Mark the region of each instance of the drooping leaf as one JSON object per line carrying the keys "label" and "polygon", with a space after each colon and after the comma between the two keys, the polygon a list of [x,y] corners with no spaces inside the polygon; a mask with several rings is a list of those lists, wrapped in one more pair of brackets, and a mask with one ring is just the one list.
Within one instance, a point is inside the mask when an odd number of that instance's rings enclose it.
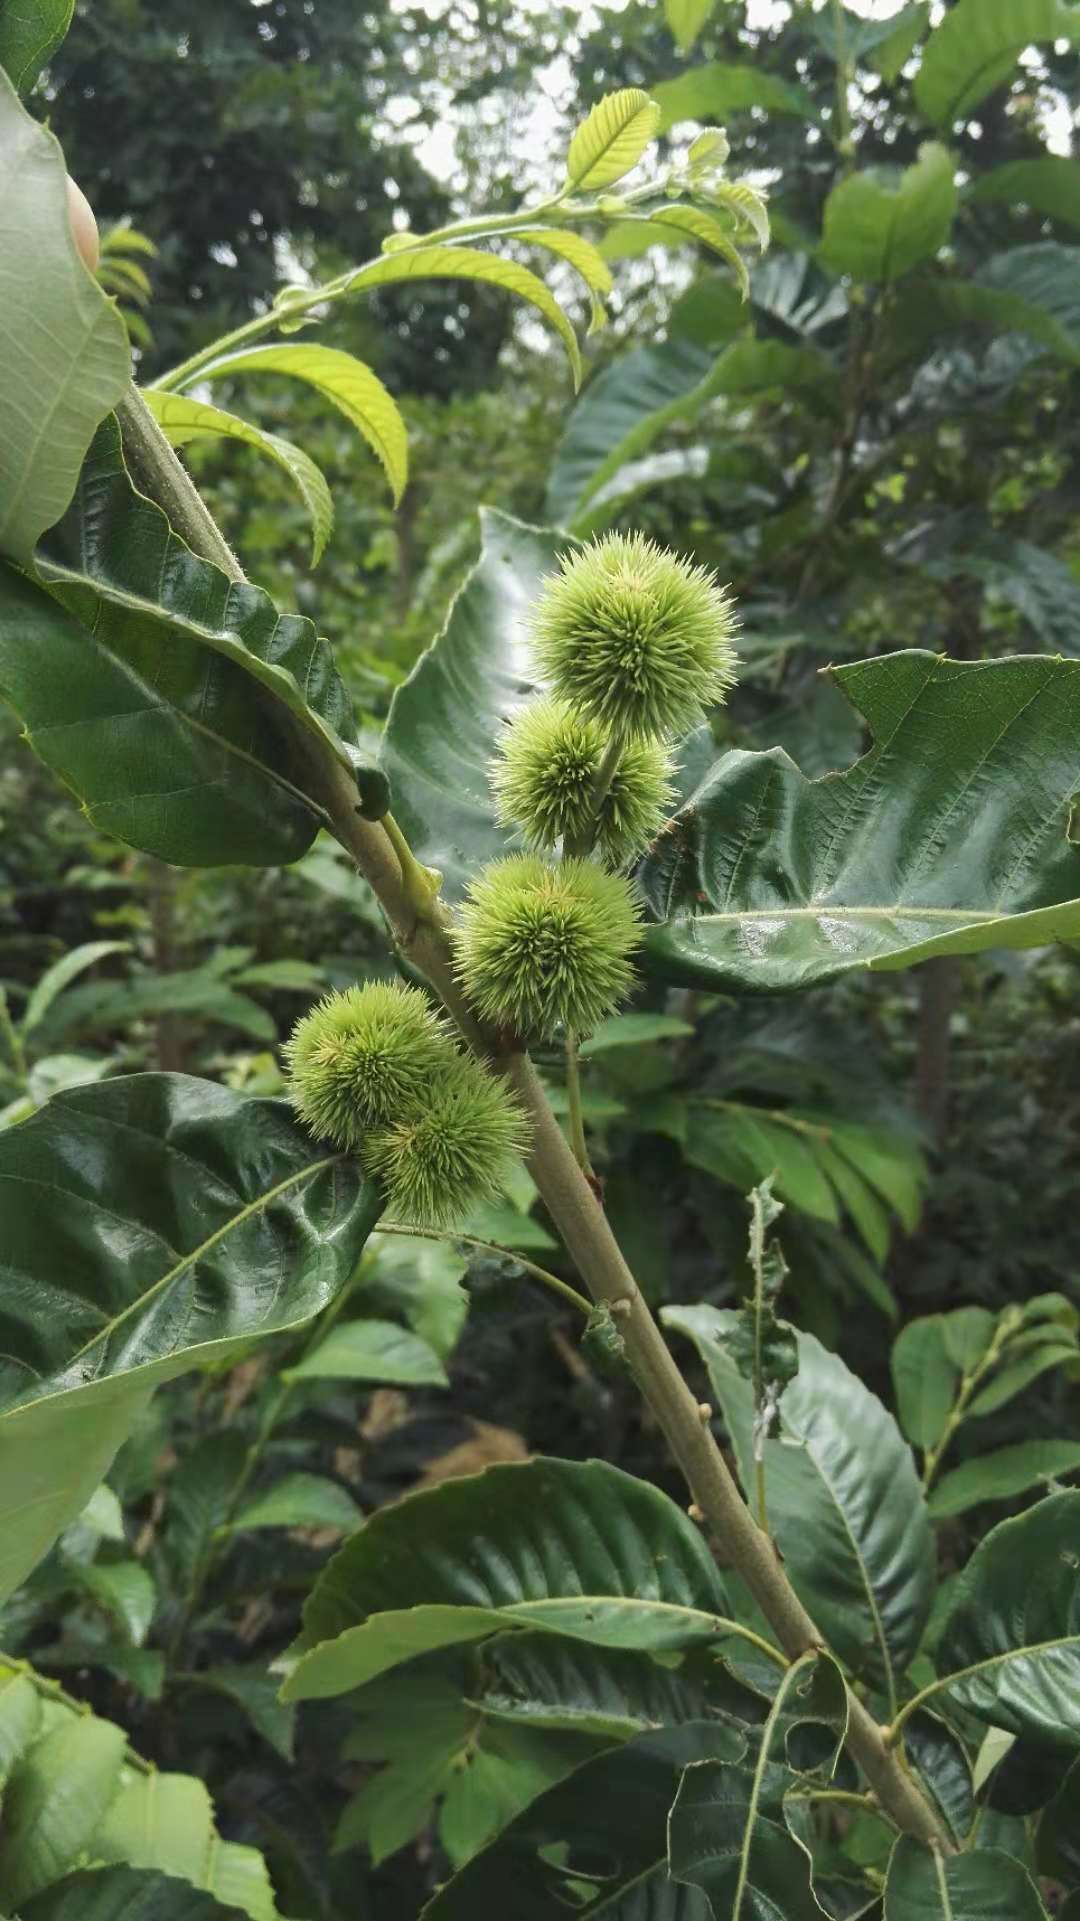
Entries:
{"label": "drooping leaf", "polygon": [[[731,1921],[766,1921],[772,1913],[783,1914],[785,1921],[816,1921],[822,1910],[811,1887],[811,1856],[791,1832],[784,1815],[784,1797],[799,1779],[786,1760],[781,1738],[785,1723],[823,1723],[833,1744],[834,1763],[846,1734],[848,1711],[847,1687],[838,1667],[829,1654],[810,1654],[790,1664],[777,1689],[752,1763],[701,1762],[686,1768],[671,1812],[669,1834],[670,1869],[677,1880],[701,1887],[708,1894],[715,1914],[730,1914]],[[820,1771],[827,1780],[832,1770],[827,1767]]]}
{"label": "drooping leaf", "polygon": [[131,1646],[140,1647],[148,1634],[157,1605],[157,1591],[153,1577],[147,1568],[133,1558],[116,1561],[98,1560],[74,1565],[72,1570],[79,1583],[96,1602],[113,1617]]}
{"label": "drooping leaf", "polygon": [[831,670],[875,737],[870,752],[845,772],[808,782],[783,752],[723,754],[639,871],[646,898],[660,924],[645,935],[648,963],[661,974],[712,990],[800,988],[861,967],[897,969],[939,953],[976,952],[994,946],[1021,948],[1074,937],[1080,928],[1080,850],[1069,837],[1080,772],[1080,664],[1037,657],[964,664],[912,650]]}
{"label": "drooping leaf", "polygon": [[503,1466],[417,1494],[375,1514],[331,1562],[317,1583],[304,1610],[303,1653],[285,1684],[286,1699],[318,1698],[341,1693],[422,1652],[485,1638],[510,1626],[531,1627],[604,1646],[672,1649],[719,1640],[725,1593],[716,1566],[694,1525],[659,1491],[600,1462],[581,1464],[540,1459]]}
{"label": "drooping leaf", "polygon": [[862,281],[891,283],[939,251],[948,238],[957,207],[953,160],[947,149],[935,142],[922,145],[916,162],[894,180],[868,170],[848,174],[834,186],[825,204],[823,237],[818,256],[826,267]]}
{"label": "drooping leaf", "polygon": [[85,943],[70,950],[57,961],[40,977],[28,999],[19,1024],[21,1031],[25,1036],[41,1023],[56,998],[78,975],[110,955],[130,951],[130,942],[107,940]]}
{"label": "drooping leaf", "polygon": [[596,246],[574,229],[540,228],[523,230],[521,237],[531,246],[538,246],[569,262],[581,276],[592,293],[602,297],[611,292],[614,284],[613,277],[607,262]]}
{"label": "drooping leaf", "polygon": [[226,438],[239,440],[256,448],[282,468],[293,481],[308,512],[312,531],[312,565],[319,563],[333,528],[333,504],[324,475],[307,454],[288,440],[265,431],[231,413],[184,395],[143,389],[143,399],[173,446],[180,447],[199,441]]}
{"label": "drooping leaf", "polygon": [[29,92],[43,69],[66,37],[74,10],[74,0],[7,0],[0,15],[0,67],[20,94]]}
{"label": "drooping leaf", "polygon": [[123,1730],[106,1720],[67,1714],[50,1728],[42,1727],[40,1735],[19,1758],[4,1783],[4,1825],[0,1845],[0,1883],[6,1900],[14,1907],[77,1864],[96,1839],[101,1822],[119,1789],[126,1744]]}
{"label": "drooping leaf", "polygon": [[213,1894],[224,1906],[239,1908],[254,1921],[280,1921],[266,1864],[255,1848],[223,1840],[216,1830],[212,1801],[203,1782],[187,1774],[160,1772],[144,1767],[123,1766],[117,1789],[93,1838],[93,1856],[105,1862],[122,1862],[138,1868],[161,1869]]}
{"label": "drooping leaf", "polygon": [[489,1715],[543,1729],[574,1730],[613,1741],[685,1721],[707,1718],[717,1696],[722,1701],[724,1670],[710,1661],[671,1669],[648,1656],[557,1639],[550,1635],[525,1632],[502,1635],[482,1649],[478,1662],[480,1675],[469,1691],[469,1699]]}
{"label": "drooping leaf", "polygon": [[275,1677],[257,1665],[228,1664],[200,1669],[197,1673],[176,1677],[188,1686],[203,1689],[222,1696],[238,1707],[259,1735],[286,1761],[292,1761],[295,1738],[296,1709],[280,1700],[278,1683]]}
{"label": "drooping leaf", "polygon": [[364,1301],[378,1312],[390,1310],[401,1313],[415,1334],[446,1363],[462,1331],[468,1311],[468,1297],[462,1285],[468,1263],[457,1249],[441,1241],[387,1233],[373,1236]]}
{"label": "drooping leaf", "polygon": [[183,1075],[140,1074],[59,1095],[34,1117],[0,1136],[0,1187],[5,1231],[0,1263],[2,1348],[0,1438],[0,1594],[10,1594],[101,1481],[143,1398],[157,1382],[264,1335],[301,1325],[327,1305],[350,1275],[381,1205],[353,1162],[308,1141],[284,1102],[246,1099],[222,1087]]}
{"label": "drooping leaf", "polygon": [[552,1914],[571,1912],[585,1921],[602,1914],[606,1921],[713,1921],[712,1906],[701,1890],[679,1886],[668,1873],[667,1821],[685,1767],[704,1760],[738,1760],[745,1746],[745,1736],[721,1724],[700,1722],[637,1737],[617,1751],[594,1758],[533,1804],[444,1888],[424,1910],[424,1921],[475,1921],[478,1916],[513,1915],[515,1921],[551,1921]]}
{"label": "drooping leaf", "polygon": [[1014,161],[991,169],[973,182],[969,190],[969,198],[974,204],[1003,203],[1010,206],[1023,205],[1072,227],[1080,227],[1080,161],[1063,155],[1045,154],[1036,159]]}
{"label": "drooping leaf", "polygon": [[567,183],[577,192],[594,192],[616,183],[637,164],[655,137],[659,120],[659,108],[641,89],[625,88],[601,99],[574,133],[567,153]]}
{"label": "drooping leaf", "polygon": [[351,1533],[362,1519],[361,1511],[345,1488],[323,1476],[297,1472],[286,1476],[245,1503],[228,1523],[229,1532],[276,1527],[336,1528],[343,1533]]}
{"label": "drooping leaf", "polygon": [[[798,1333],[799,1370],[780,1398],[780,1433],[763,1444],[768,1522],[796,1590],[837,1654],[890,1695],[915,1652],[928,1617],[934,1589],[934,1548],[928,1515],[911,1456],[892,1417],[840,1359],[810,1335]],[[695,1342],[707,1367],[716,1405],[721,1409],[747,1492],[755,1487],[752,1395],[727,1351],[736,1316],[730,1311],[699,1306],[664,1308],[662,1321]]]}
{"label": "drooping leaf", "polygon": [[907,1439],[922,1449],[933,1448],[941,1438],[953,1405],[959,1380],[959,1371],[947,1352],[944,1316],[936,1315],[915,1320],[902,1330],[893,1347],[891,1366],[900,1422]]}
{"label": "drooping leaf", "polygon": [[1071,45],[1080,44],[1080,24],[1076,7],[1063,0],[958,0],[929,37],[914,85],[915,102],[922,114],[935,125],[948,126],[969,115],[985,96],[1009,79],[1021,54],[1030,46],[1062,40]]}
{"label": "drooping leaf", "polygon": [[1010,1500],[1031,1488],[1080,1470],[1080,1441],[1046,1439],[1026,1441],[976,1456],[944,1475],[931,1492],[929,1502],[932,1518],[939,1520],[952,1517],[984,1502],[998,1500]]}
{"label": "drooping leaf", "polygon": [[717,0],[665,0],[665,15],[667,23],[680,53],[687,54],[716,8]]}
{"label": "drooping leaf", "polygon": [[536,688],[527,643],[526,618],[543,576],[554,567],[560,543],[557,536],[486,509],[481,515],[482,556],[453,603],[445,628],[394,695],[379,761],[394,790],[396,816],[418,859],[442,873],[447,897],[458,897],[474,867],[508,849],[509,836],[495,824],[489,770],[501,727]]}
{"label": "drooping leaf", "polygon": [[[4,184],[4,240],[0,255],[0,309],[4,316],[4,348],[0,384],[0,553],[28,565],[41,534],[61,517],[72,498],[85,453],[101,420],[117,405],[130,379],[130,349],[123,321],[77,253],[69,223],[64,160],[55,138],[25,112],[6,73],[0,70],[0,177]],[[27,73],[35,34],[33,0],[19,0],[3,8],[0,59],[20,58]]]}
{"label": "drooping leaf", "polygon": [[899,1837],[890,1860],[884,1898],[884,1921],[1047,1921],[1046,1912],[1033,1881],[1019,1862],[999,1849],[979,1848],[966,1854],[947,1856],[932,1851],[909,1836]]}
{"label": "drooping leaf", "polygon": [[649,217],[649,224],[662,231],[673,229],[720,255],[734,271],[738,288],[743,299],[749,296],[749,271],[732,237],[731,230],[709,211],[697,206],[673,205],[654,210]]}
{"label": "drooping leaf", "polygon": [[948,1678],[947,1697],[989,1724],[1061,1746],[1080,1747],[1080,1491],[1066,1491],[1044,1499],[1018,1517],[1004,1521],[982,1540],[958,1579],[936,1657],[939,1675]]}
{"label": "drooping leaf", "polygon": [[373,1319],[362,1319],[339,1323],[327,1333],[325,1339],[282,1377],[291,1382],[325,1379],[342,1379],[402,1385],[448,1385],[446,1372],[437,1354],[421,1339],[395,1323]]}
{"label": "drooping leaf", "polygon": [[211,1895],[174,1876],[157,1872],[115,1866],[96,1869],[79,1869],[29,1901],[22,1908],[23,1921],[241,1921],[242,1909],[224,1906]]}
{"label": "drooping leaf", "polygon": [[920,1710],[905,1724],[904,1749],[906,1762],[914,1771],[945,1821],[957,1845],[962,1845],[971,1833],[976,1814],[972,1769],[967,1753],[957,1733],[949,1724],[928,1710]]}
{"label": "drooping leaf", "polygon": [[350,354],[337,349],[305,342],[301,344],[277,344],[237,350],[224,354],[201,369],[197,377],[200,382],[247,373],[255,375],[280,374],[300,380],[330,401],[362,435],[379,459],[391,488],[396,506],[408,482],[408,449],[406,428],[394,398],[370,368]]}
{"label": "drooping leaf", "polygon": [[476,249],[438,244],[419,243],[404,250],[391,252],[378,261],[357,270],[349,279],[346,291],[353,292],[422,279],[463,279],[483,282],[516,295],[539,311],[559,333],[567,352],[575,385],[581,384],[581,355],[573,326],[542,280],[518,262]]}
{"label": "drooping leaf", "polygon": [[996,1411],[1029,1387],[1044,1374],[1059,1366],[1075,1364],[1080,1356],[1075,1330],[1046,1328],[1031,1330],[1030,1344],[1013,1359],[1006,1359],[1006,1364],[991,1376],[987,1385],[977,1392],[968,1407],[969,1418],[980,1418]]}
{"label": "drooping leaf", "polygon": [[[914,48],[927,29],[929,22],[929,0],[912,0],[912,4],[903,7],[882,24],[890,30],[865,49],[866,63],[891,84],[897,80]],[[871,23],[863,22],[864,29]]]}
{"label": "drooping leaf", "polygon": [[812,122],[817,116],[813,99],[806,89],[756,65],[714,62],[687,71],[676,78],[661,83],[653,89],[653,97],[660,107],[659,132],[667,132],[684,120],[725,121],[734,113],[760,107],[774,115],[790,115]]}

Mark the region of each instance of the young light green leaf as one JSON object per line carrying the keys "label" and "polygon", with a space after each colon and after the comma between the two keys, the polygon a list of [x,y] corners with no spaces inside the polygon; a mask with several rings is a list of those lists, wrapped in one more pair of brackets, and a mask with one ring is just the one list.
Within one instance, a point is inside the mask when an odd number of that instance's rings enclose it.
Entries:
{"label": "young light green leaf", "polygon": [[437,1354],[420,1338],[392,1322],[365,1319],[342,1323],[332,1328],[323,1341],[294,1367],[285,1371],[282,1378],[292,1383],[305,1380],[338,1379],[401,1385],[448,1386],[447,1374]]}
{"label": "young light green leaf", "polygon": [[0,255],[0,309],[4,316],[4,351],[0,382],[0,553],[28,565],[41,534],[61,518],[73,496],[84,456],[102,419],[117,405],[130,379],[130,350],[123,322],[77,253],[69,222],[64,160],[55,138],[26,113],[5,73],[0,70],[0,177],[4,184],[4,240]]}
{"label": "young light green leaf", "polygon": [[628,1045],[635,1046],[663,1040],[685,1038],[693,1034],[694,1030],[691,1024],[673,1015],[628,1013],[611,1016],[600,1024],[579,1050],[583,1059]]}
{"label": "young light green leaf", "polygon": [[143,389],[144,400],[172,445],[181,447],[196,441],[230,437],[249,444],[281,466],[296,486],[307,509],[312,527],[312,565],[318,564],[333,528],[333,507],[329,489],[321,471],[305,452],[284,438],[268,433],[235,415],[185,395],[161,392],[152,389]]}
{"label": "young light green leaf", "polygon": [[[351,1274],[382,1203],[352,1162],[310,1143],[284,1102],[246,1098],[190,1076],[147,1073],[57,1095],[39,1114],[0,1135],[0,1191],[4,1229],[0,1285],[19,1302],[19,1315],[7,1325],[0,1420],[0,1599],[13,1591],[65,1526],[83,1509],[152,1386],[204,1361],[225,1357],[257,1336],[300,1326],[327,1305]],[[103,1217],[114,1224],[109,1236],[98,1232]]]}
{"label": "young light green leaf", "polygon": [[851,173],[834,186],[825,204],[823,237],[817,255],[828,269],[863,281],[893,283],[922,261],[933,257],[947,241],[958,205],[953,158],[945,147],[930,141],[920,148],[917,160],[894,181],[869,171]]}
{"label": "young light green leaf", "polygon": [[237,350],[219,357],[201,370],[197,377],[201,382],[245,373],[287,375],[313,387],[342,412],[370,445],[383,466],[397,505],[408,481],[408,453],[406,429],[396,402],[372,370],[352,355],[337,349],[311,344],[275,345]]}
{"label": "young light green leaf", "polygon": [[1080,1747],[1080,1491],[1067,1491],[1047,1497],[1018,1517],[1003,1522],[983,1539],[958,1579],[936,1657],[942,1689],[952,1701],[988,1723],[1037,1740]]}
{"label": "young light green leaf", "polygon": [[222,1840],[215,1827],[213,1803],[204,1784],[190,1775],[123,1768],[119,1786],[93,1836],[93,1858],[108,1863],[126,1863],[136,1868],[160,1869],[214,1895],[225,1906],[239,1909],[253,1921],[280,1921],[265,1860],[254,1848]]}
{"label": "young light green leaf", "polygon": [[424,244],[389,254],[352,275],[345,290],[351,292],[427,278],[474,280],[500,288],[528,302],[554,326],[562,338],[571,366],[575,387],[579,386],[582,374],[581,355],[573,326],[540,277],[517,262],[475,249],[441,244]]}
{"label": "young light green leaf", "polygon": [[244,1504],[221,1531],[234,1532],[272,1527],[334,1528],[343,1533],[352,1533],[362,1519],[361,1511],[345,1488],[325,1477],[306,1473],[295,1473],[286,1476]]}
{"label": "young light green leaf", "polygon": [[948,10],[928,40],[914,85],[915,103],[923,115],[936,125],[949,126],[969,115],[987,94],[1009,79],[1022,53],[1031,45],[1045,45],[1060,40],[1074,46],[1080,43],[1080,20],[1075,7],[1064,0],[960,0]]}
{"label": "young light green leaf", "polygon": [[691,48],[717,6],[717,0],[665,0],[665,15],[668,26],[680,52],[685,55]]}
{"label": "young light green leaf", "polygon": [[620,90],[601,99],[575,131],[567,155],[567,184],[576,191],[596,191],[613,185],[636,166],[656,135],[659,121],[659,108],[649,96],[636,87]]}
{"label": "young light green leaf", "polygon": [[107,940],[85,943],[71,950],[52,965],[36,984],[27,1002],[19,1024],[22,1034],[26,1035],[41,1023],[56,998],[80,974],[110,955],[130,951],[131,943],[124,941]]}
{"label": "young light green leaf", "polygon": [[965,1854],[947,1856],[927,1848],[910,1836],[898,1838],[890,1860],[884,1899],[884,1921],[1047,1921],[1047,1915],[1035,1885],[1021,1863],[1000,1849],[979,1848]]}
{"label": "young light green leaf", "polygon": [[24,94],[30,91],[42,70],[62,43],[68,31],[74,11],[74,0],[7,0],[0,12],[0,66],[18,92]]}
{"label": "young light green leaf", "polygon": [[524,231],[520,237],[530,245],[540,247],[568,261],[578,272],[595,295],[603,296],[611,292],[614,284],[612,273],[605,258],[593,244],[582,235],[570,229],[539,228]]}
{"label": "young light green leaf", "polygon": [[[903,968],[936,953],[975,952],[996,946],[1019,949],[1080,935],[1080,849],[1075,842],[1076,741],[1080,730],[1080,662],[1041,657],[964,664],[913,650],[833,669],[834,678],[867,722],[875,744],[852,768],[808,781],[783,752],[723,754],[675,819],[684,830],[661,837],[638,875],[650,908],[661,924],[645,933],[649,963],[663,977],[724,990],[771,991],[800,987],[859,968]],[[991,754],[996,780],[985,792],[975,778]],[[887,864],[879,859],[883,835],[896,856]]]}
{"label": "young light green leaf", "polygon": [[648,217],[651,225],[685,234],[721,256],[734,271],[741,296],[745,300],[749,295],[749,272],[730,231],[713,215],[702,208],[694,206],[672,205],[654,210]]}
{"label": "young light green leaf", "polygon": [[64,1714],[32,1738],[4,1782],[4,1821],[0,1844],[0,1882],[6,1902],[18,1906],[78,1864],[86,1849],[96,1844],[102,1821],[121,1788],[126,1741],[122,1729],[95,1715]]}

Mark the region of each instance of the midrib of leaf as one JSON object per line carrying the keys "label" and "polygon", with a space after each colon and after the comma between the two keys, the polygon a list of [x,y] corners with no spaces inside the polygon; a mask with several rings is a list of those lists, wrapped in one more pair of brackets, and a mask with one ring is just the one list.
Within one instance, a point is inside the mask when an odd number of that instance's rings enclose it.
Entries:
{"label": "midrib of leaf", "polygon": [[826,1491],[847,1536],[864,1588],[885,1671],[890,1718],[896,1716],[897,1702],[894,1671],[881,1617],[869,1572],[845,1511],[824,1469],[810,1449],[805,1439],[800,1437],[799,1444]]}
{"label": "midrib of leaf", "polygon": [[954,1914],[949,1894],[944,1858],[939,1848],[935,1847],[932,1851],[939,1894],[941,1901],[944,1921],[954,1921]]}
{"label": "midrib of leaf", "polygon": [[909,1718],[915,1707],[959,1682],[1009,1663],[1061,1650],[1074,1648],[1080,1653],[1080,1632],[1034,1644],[1029,1644],[984,1658],[972,1665],[935,1680],[904,1706],[903,1721]]}
{"label": "midrib of leaf", "polygon": [[984,60],[973,74],[969,75],[957,94],[948,102],[947,117],[948,124],[952,124],[959,118],[962,106],[974,88],[980,85],[984,76],[1007,58],[1017,60],[1027,44],[1025,39],[1000,49]]}
{"label": "midrib of leaf", "polygon": [[[735,1621],[686,1604],[639,1597],[607,1594],[539,1597],[536,1601],[524,1601],[490,1605],[494,1613],[520,1619],[524,1626],[537,1625],[537,1611],[557,1616],[560,1610],[616,1605],[631,1610],[684,1616],[693,1621],[709,1621],[717,1635],[731,1634],[747,1641],[786,1671],[786,1658],[761,1637]],[[380,1617],[370,1615],[367,1621],[357,1624],[362,1627]]]}
{"label": "midrib of leaf", "polygon": [[730,1921],[741,1921],[743,1901],[747,1888],[757,1811],[772,1738],[784,1702],[796,1676],[806,1667],[815,1663],[818,1657],[815,1651],[799,1658],[788,1668],[778,1689],[764,1727],[752,1776],[751,1791],[740,1852],[739,1869]]}
{"label": "midrib of leaf", "polygon": [[898,919],[989,922],[1012,917],[1002,908],[982,909],[973,907],[935,908],[900,903],[875,907],[856,907],[839,904],[818,903],[802,907],[766,907],[693,916],[695,923],[729,922],[736,924],[761,920],[829,919],[878,920]]}
{"label": "midrib of leaf", "polygon": [[345,1157],[335,1154],[311,1163],[287,1177],[240,1209],[193,1250],[179,1259],[160,1279],[101,1328],[66,1361],[65,1370],[70,1369],[88,1353],[105,1341],[127,1320],[140,1311],[183,1273],[204,1258],[209,1251],[245,1222],[268,1207],[284,1193],[308,1180],[318,1173],[341,1162]]}

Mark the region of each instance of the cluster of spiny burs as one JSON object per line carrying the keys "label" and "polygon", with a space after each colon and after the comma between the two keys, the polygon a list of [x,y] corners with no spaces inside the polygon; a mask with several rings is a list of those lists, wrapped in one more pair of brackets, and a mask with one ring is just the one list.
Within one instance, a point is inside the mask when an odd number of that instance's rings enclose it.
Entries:
{"label": "cluster of spiny burs", "polygon": [[[633,980],[632,958],[641,941],[641,905],[627,871],[662,824],[671,800],[672,744],[724,698],[735,676],[732,602],[710,573],[638,536],[612,535],[569,552],[542,586],[531,616],[532,655],[546,691],[516,714],[500,741],[491,777],[499,822],[517,831],[527,851],[493,861],[475,875],[452,933],[458,977],[482,1019],[529,1042],[588,1033],[627,996]],[[429,1228],[452,1225],[503,1188],[512,1164],[528,1145],[525,1120],[504,1083],[459,1046],[448,1023],[416,988],[380,983],[334,993],[299,1023],[285,1049],[293,1103],[311,1130],[358,1154],[366,1171],[383,1184],[389,1214]]]}

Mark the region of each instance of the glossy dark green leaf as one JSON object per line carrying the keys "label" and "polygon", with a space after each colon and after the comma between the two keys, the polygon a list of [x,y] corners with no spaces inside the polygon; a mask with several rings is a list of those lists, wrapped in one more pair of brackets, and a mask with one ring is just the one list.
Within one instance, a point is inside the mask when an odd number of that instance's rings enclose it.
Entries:
{"label": "glossy dark green leaf", "polygon": [[556,452],[548,482],[545,512],[554,525],[571,527],[588,502],[628,463],[642,454],[667,424],[693,413],[694,398],[715,362],[713,353],[680,340],[635,349],[617,358],[592,381],[572,411]]}
{"label": "glossy dark green leaf", "polygon": [[952,1856],[936,1854],[909,1836],[901,1836],[892,1852],[885,1890],[884,1921],[1047,1921],[1046,1912],[1033,1881],[1019,1862],[1000,1850],[980,1848],[967,1854]]}
{"label": "glossy dark green leaf", "polygon": [[230,1532],[276,1527],[336,1528],[343,1533],[351,1533],[362,1519],[360,1510],[345,1488],[323,1476],[296,1472],[286,1476],[246,1502],[228,1524]]}
{"label": "glossy dark green leaf", "polygon": [[906,1761],[917,1775],[948,1826],[957,1845],[964,1843],[972,1830],[976,1812],[971,1765],[960,1737],[943,1719],[927,1710],[920,1710],[906,1723],[904,1739]]}
{"label": "glossy dark green leaf", "polygon": [[286,1761],[292,1761],[295,1737],[296,1709],[280,1700],[278,1684],[274,1676],[257,1663],[251,1665],[229,1664],[201,1669],[196,1674],[176,1676],[176,1680],[192,1688],[202,1689],[219,1695],[232,1702],[250,1722],[253,1729]]}
{"label": "glossy dark green leaf", "polygon": [[[100,420],[118,403],[130,379],[130,349],[123,321],[78,255],[69,221],[64,159],[55,137],[24,110],[6,73],[0,70],[0,170],[4,199],[4,239],[0,264],[0,309],[4,316],[4,348],[0,382],[0,554],[28,564],[40,535],[62,516],[72,497],[84,456]],[[47,40],[46,12],[56,21],[56,6],[35,8],[34,0],[7,0],[0,13],[0,63],[17,62],[22,75],[32,73],[35,47]]]}
{"label": "glossy dark green leaf", "polygon": [[222,1906],[213,1896],[170,1874],[115,1866],[96,1869],[80,1869],[26,1903],[21,1910],[23,1921],[241,1921],[242,1909]]}
{"label": "glossy dark green leaf", "polygon": [[[708,1894],[715,1914],[730,1914],[732,1921],[770,1921],[781,1912],[787,1921],[814,1921],[822,1911],[811,1886],[811,1857],[792,1832],[785,1815],[785,1796],[799,1785],[799,1778],[785,1760],[781,1734],[804,1722],[823,1722],[828,1729],[834,1766],[847,1729],[848,1703],[846,1684],[832,1656],[810,1654],[792,1664],[781,1679],[753,1758],[741,1763],[703,1762],[686,1768],[669,1820],[670,1871],[677,1880],[701,1887]],[[826,1766],[820,1778],[829,1779],[833,1768]]]}
{"label": "glossy dark green leaf", "polygon": [[543,575],[553,569],[561,542],[556,534],[532,528],[489,509],[481,514],[482,555],[454,602],[445,628],[394,695],[379,761],[392,786],[395,815],[419,860],[443,874],[446,895],[457,897],[475,866],[508,849],[509,837],[495,824],[489,772],[501,726],[535,689],[526,636],[526,617]]}
{"label": "glossy dark green leaf", "polygon": [[[764,1443],[768,1525],[781,1550],[790,1579],[836,1653],[891,1697],[919,1644],[934,1592],[934,1549],[928,1514],[911,1455],[890,1413],[838,1358],[810,1335],[798,1333],[799,1371],[780,1400],[780,1436]],[[696,1305],[663,1309],[663,1323],[694,1340],[708,1369],[713,1394],[731,1438],[745,1489],[754,1489],[752,1395],[725,1346],[736,1320],[731,1311]]]}
{"label": "glossy dark green leaf", "polygon": [[867,282],[892,284],[921,262],[935,255],[948,240],[957,206],[953,158],[944,146],[931,142],[921,146],[917,161],[896,178],[869,169],[847,174],[833,187],[824,208],[824,231],[818,257],[829,270]]}
{"label": "glossy dark green leaf", "polygon": [[646,933],[647,959],[657,973],[713,990],[791,990],[862,967],[895,969],[938,954],[1041,945],[1080,933],[1080,850],[1075,843],[1073,800],[1080,774],[1080,663],[1033,656],[986,663],[961,663],[910,650],[832,670],[835,679],[871,728],[875,744],[853,767],[811,783],[782,752],[723,754],[644,864],[640,879],[658,925]]}
{"label": "glossy dark green leaf", "polygon": [[1046,1498],[1020,1516],[1001,1523],[980,1543],[958,1580],[936,1657],[939,1674],[948,1679],[947,1696],[982,1720],[1017,1733],[1064,1746],[1080,1747],[1080,1491],[1068,1491]]}
{"label": "glossy dark green leaf", "polygon": [[1040,1872],[1057,1880],[1067,1887],[1080,1890],[1080,1760],[1072,1766],[1054,1797],[1040,1818],[1037,1837],[1037,1859]]}
{"label": "glossy dark green leaf", "polygon": [[86,1501],[105,1473],[141,1401],[159,1381],[229,1353],[259,1336],[300,1326],[328,1304],[351,1274],[381,1204],[352,1161],[308,1140],[283,1101],[246,1099],[220,1086],[183,1075],[147,1073],[59,1094],[33,1118],[0,1135],[0,1206],[5,1228],[0,1263],[0,1398],[0,1511],[5,1516],[0,1557],[0,1593],[9,1593]]}
{"label": "glossy dark green leaf", "polygon": [[701,1890],[678,1885],[668,1873],[667,1821],[684,1768],[702,1760],[738,1760],[746,1744],[743,1735],[714,1723],[692,1723],[682,1728],[639,1736],[617,1751],[595,1758],[535,1802],[441,1891],[424,1911],[424,1921],[477,1921],[478,1916],[512,1916],[514,1921],[548,1921],[565,1911],[582,1919],[602,1914],[605,1921],[714,1921],[712,1906]]}
{"label": "glossy dark green leaf", "polygon": [[470,1699],[488,1715],[536,1727],[579,1731],[617,1741],[644,1731],[705,1717],[726,1699],[729,1686],[723,1666],[703,1656],[673,1669],[648,1655],[560,1640],[527,1632],[500,1636],[477,1656],[479,1674],[470,1688]]}
{"label": "glossy dark green leaf", "polygon": [[412,1496],[375,1514],[327,1566],[305,1606],[302,1653],[285,1686],[287,1699],[317,1698],[341,1693],[422,1652],[482,1639],[515,1624],[609,1647],[669,1650],[720,1641],[726,1609],[723,1582],[700,1533],[681,1510],[655,1488],[599,1461],[582,1464],[541,1458],[525,1463],[499,1466]]}
{"label": "glossy dark green leaf", "polygon": [[1075,8],[1061,0],[958,0],[929,37],[914,85],[915,102],[923,116],[937,125],[948,126],[969,114],[986,95],[1010,78],[1022,53],[1030,46],[1064,41],[1071,45],[1080,44],[1080,27]]}
{"label": "glossy dark green leaf", "polygon": [[1023,1442],[975,1456],[942,1476],[929,1496],[930,1513],[935,1520],[950,1518],[986,1501],[1009,1500],[1033,1487],[1080,1470],[1080,1441],[1047,1439]]}

